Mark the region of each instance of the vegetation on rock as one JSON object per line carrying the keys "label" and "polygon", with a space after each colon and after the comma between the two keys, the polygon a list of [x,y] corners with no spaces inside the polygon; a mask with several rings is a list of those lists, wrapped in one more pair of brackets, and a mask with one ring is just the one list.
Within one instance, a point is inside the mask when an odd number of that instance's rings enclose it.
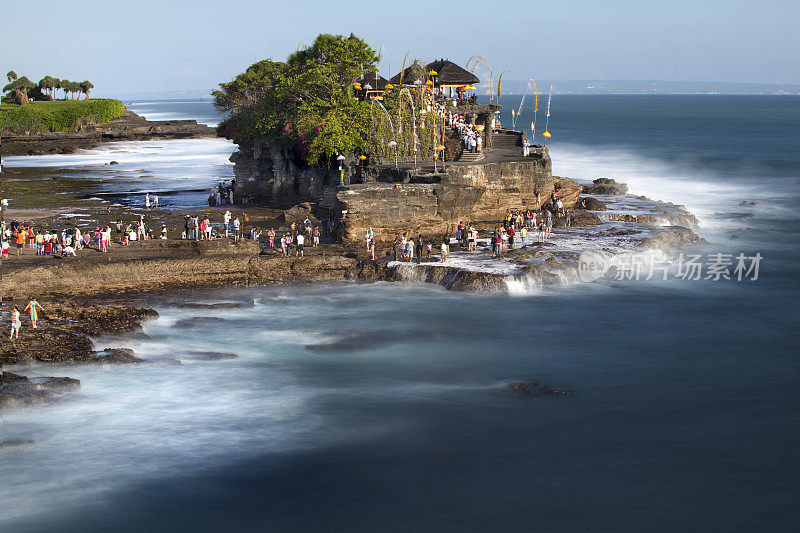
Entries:
{"label": "vegetation on rock", "polygon": [[121,116],[125,113],[125,106],[121,101],[113,99],[89,99],[91,100],[42,101],[36,101],[23,105],[4,103],[0,109],[0,131],[24,135],[41,133],[74,131],[82,124],[91,123],[102,123]]}
{"label": "vegetation on rock", "polygon": [[216,107],[230,116],[219,127],[220,134],[242,143],[258,138],[268,143],[290,150],[309,163],[327,165],[333,162],[338,154],[370,152],[372,147],[370,132],[372,122],[370,103],[354,99],[353,84],[363,72],[374,72],[378,65],[379,55],[361,38],[321,34],[309,47],[291,54],[286,62],[262,61],[253,65],[229,83],[220,84],[221,90],[214,92]]}

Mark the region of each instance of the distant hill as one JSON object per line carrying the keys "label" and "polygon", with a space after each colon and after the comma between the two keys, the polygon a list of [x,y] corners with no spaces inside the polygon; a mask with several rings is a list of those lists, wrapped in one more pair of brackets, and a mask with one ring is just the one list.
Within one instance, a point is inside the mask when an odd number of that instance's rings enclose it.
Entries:
{"label": "distant hill", "polygon": [[[672,81],[647,80],[537,80],[540,92],[548,92],[551,84],[554,93],[561,94],[719,94],[742,95],[800,95],[800,85],[792,84],[771,84],[749,83]],[[520,80],[507,80],[503,79],[502,90],[504,94],[521,94],[528,82]]]}

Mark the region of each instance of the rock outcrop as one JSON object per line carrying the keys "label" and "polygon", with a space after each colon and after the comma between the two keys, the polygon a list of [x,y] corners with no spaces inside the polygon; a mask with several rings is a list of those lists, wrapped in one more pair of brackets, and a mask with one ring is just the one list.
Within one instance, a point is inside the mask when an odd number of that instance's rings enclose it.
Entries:
{"label": "rock outcrop", "polygon": [[76,132],[56,132],[32,135],[3,134],[3,155],[16,155],[25,154],[34,155],[54,153],[71,153],[77,148],[87,148],[103,142],[116,141],[132,141],[158,139],[210,138],[216,136],[216,131],[210,127],[193,120],[150,121],[130,111],[126,111],[123,116],[101,124],[85,124]]}

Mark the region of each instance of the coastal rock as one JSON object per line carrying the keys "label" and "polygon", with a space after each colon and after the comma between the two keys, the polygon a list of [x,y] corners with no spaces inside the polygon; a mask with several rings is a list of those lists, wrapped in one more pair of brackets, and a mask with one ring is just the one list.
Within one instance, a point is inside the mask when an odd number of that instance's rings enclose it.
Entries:
{"label": "coastal rock", "polygon": [[503,280],[503,276],[494,273],[465,270],[436,263],[424,263],[417,265],[409,263],[396,263],[389,266],[389,276],[392,281],[406,281],[430,283],[437,284],[449,290],[467,292],[507,292],[507,287]]}
{"label": "coastal rock", "polygon": [[182,319],[175,322],[174,327],[183,329],[198,328],[205,328],[217,326],[224,322],[226,319],[219,317],[192,317],[194,318]]}
{"label": "coastal rock", "polygon": [[562,200],[565,208],[569,209],[575,206],[583,188],[577,181],[567,178],[557,176],[553,176],[555,194],[558,199]]}
{"label": "coastal rock", "polygon": [[233,359],[238,358],[238,355],[233,353],[216,352],[212,351],[197,351],[193,350],[180,355],[179,359],[183,360],[200,361],[215,361]]}
{"label": "coastal rock", "polygon": [[295,222],[300,225],[307,219],[311,220],[313,226],[318,226],[319,222],[312,212],[312,205],[308,202],[303,202],[284,211],[283,216],[284,221],[288,223]]}
{"label": "coastal rock", "polygon": [[620,195],[627,194],[628,190],[627,184],[621,183],[617,183],[615,179],[605,178],[598,178],[593,181],[593,185],[584,188],[583,192],[587,194],[606,195]]}
{"label": "coastal rock", "polygon": [[185,303],[178,306],[182,309],[206,310],[219,309],[241,309],[247,307],[243,303],[233,302],[221,302],[217,303]]}
{"label": "coastal rock", "polygon": [[707,241],[688,228],[680,226],[668,226],[666,227],[653,230],[651,236],[643,238],[639,244],[640,247],[665,251],[675,251],[702,244],[707,244]]}
{"label": "coastal rock", "polygon": [[67,377],[40,377],[30,378],[8,372],[2,372],[2,387],[0,387],[0,409],[12,405],[29,405],[51,403],[57,399],[63,391],[80,387],[80,380]]}
{"label": "coastal rock", "polygon": [[145,360],[137,357],[132,349],[124,348],[107,348],[98,352],[89,362],[107,364],[132,364],[145,362]]}
{"label": "coastal rock", "polygon": [[584,204],[582,208],[591,211],[603,211],[607,210],[606,204],[596,198],[589,196],[581,197],[580,201]]}

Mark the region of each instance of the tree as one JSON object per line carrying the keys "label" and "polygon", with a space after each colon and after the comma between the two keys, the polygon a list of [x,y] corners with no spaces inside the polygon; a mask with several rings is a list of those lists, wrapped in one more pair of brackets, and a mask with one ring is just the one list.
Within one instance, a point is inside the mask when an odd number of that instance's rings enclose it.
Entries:
{"label": "tree", "polygon": [[6,75],[8,81],[11,82],[12,82],[18,78],[17,74],[12,70],[10,70]]}
{"label": "tree", "polygon": [[94,86],[90,81],[86,80],[79,84],[81,91],[85,96],[85,99],[88,99],[90,90],[95,87]]}
{"label": "tree", "polygon": [[36,85],[24,76],[14,80],[3,88],[3,92],[9,92],[13,91],[15,94],[15,98],[18,104],[25,105],[29,103],[28,95],[28,91],[36,87]]}
{"label": "tree", "polygon": [[215,91],[215,102],[221,110],[230,111],[230,117],[219,126],[221,133],[239,142],[260,138],[290,150],[310,163],[329,165],[336,154],[368,152],[372,144],[370,133],[371,115],[370,104],[353,98],[353,83],[365,72],[375,72],[380,58],[365,41],[352,35],[348,38],[321,33],[310,47],[290,55],[285,64],[269,61],[257,63],[230,83],[220,85],[222,91]]}
{"label": "tree", "polygon": [[53,100],[53,91],[56,85],[57,80],[51,76],[47,75],[38,82],[38,87],[45,92],[49,100]]}
{"label": "tree", "polygon": [[219,84],[221,89],[212,92],[215,107],[222,113],[229,113],[245,106],[255,103],[270,89],[274,86],[279,77],[285,73],[287,64],[267,59],[251,65],[244,73],[237,75],[233,81]]}

